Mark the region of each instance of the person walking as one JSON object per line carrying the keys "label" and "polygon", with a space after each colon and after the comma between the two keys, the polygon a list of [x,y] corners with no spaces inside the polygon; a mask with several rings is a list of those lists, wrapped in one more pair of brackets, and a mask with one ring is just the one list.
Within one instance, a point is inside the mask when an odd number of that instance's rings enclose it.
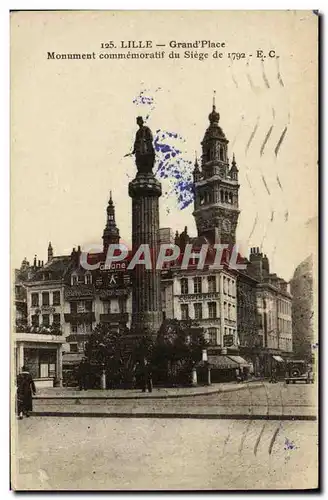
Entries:
{"label": "person walking", "polygon": [[24,365],[22,368],[22,372],[17,376],[17,411],[19,419],[22,419],[24,414],[29,418],[29,412],[32,411],[32,392],[34,396],[36,393],[35,385],[32,377],[29,372],[28,367]]}
{"label": "person walking", "polygon": [[142,392],[146,392],[147,388],[150,394],[152,391],[152,374],[150,365],[146,359],[144,361],[143,373],[142,382]]}
{"label": "person walking", "polygon": [[88,388],[89,368],[89,364],[86,358],[83,358],[79,366],[78,371],[78,376],[79,386],[80,390],[87,390]]}

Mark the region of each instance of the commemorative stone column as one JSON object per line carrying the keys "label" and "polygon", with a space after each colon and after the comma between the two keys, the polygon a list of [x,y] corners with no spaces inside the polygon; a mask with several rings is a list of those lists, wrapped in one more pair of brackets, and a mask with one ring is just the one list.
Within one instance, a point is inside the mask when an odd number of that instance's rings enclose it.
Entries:
{"label": "commemorative stone column", "polygon": [[[159,207],[159,198],[162,193],[161,183],[155,178],[153,171],[155,156],[152,133],[148,127],[144,125],[142,117],[138,117],[137,122],[139,129],[136,134],[133,152],[137,168],[137,173],[135,179],[129,183],[129,195],[132,199],[132,242],[133,252],[137,252],[141,245],[148,245],[151,257],[151,269],[147,269],[146,265],[140,264],[136,265],[133,271],[132,298],[132,334],[143,335],[144,332],[157,334],[162,321],[160,275],[160,270],[156,270],[156,260],[158,253]],[[141,258],[146,257],[145,253]]]}

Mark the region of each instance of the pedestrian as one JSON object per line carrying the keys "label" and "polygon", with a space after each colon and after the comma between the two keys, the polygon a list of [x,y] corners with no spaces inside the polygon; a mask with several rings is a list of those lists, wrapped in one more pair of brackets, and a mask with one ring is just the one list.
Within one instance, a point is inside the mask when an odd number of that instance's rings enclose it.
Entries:
{"label": "pedestrian", "polygon": [[142,392],[146,392],[147,388],[150,394],[152,391],[152,374],[150,365],[146,359],[144,361],[143,373],[142,380]]}
{"label": "pedestrian", "polygon": [[80,364],[78,369],[78,373],[79,389],[82,390],[88,390],[88,385],[89,371],[89,364],[86,358],[83,358]]}
{"label": "pedestrian", "polygon": [[22,419],[24,414],[29,418],[29,412],[32,411],[32,392],[34,396],[36,393],[35,385],[32,377],[26,365],[23,365],[21,373],[17,377],[17,412],[20,420]]}
{"label": "pedestrian", "polygon": [[276,369],[277,368],[272,368],[271,375],[271,377],[269,381],[271,383],[275,383],[277,382]]}

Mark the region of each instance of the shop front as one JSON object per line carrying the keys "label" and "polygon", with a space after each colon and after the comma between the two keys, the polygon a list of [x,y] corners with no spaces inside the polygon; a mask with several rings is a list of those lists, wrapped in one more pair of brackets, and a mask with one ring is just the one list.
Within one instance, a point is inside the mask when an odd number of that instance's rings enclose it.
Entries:
{"label": "shop front", "polygon": [[21,370],[23,365],[27,366],[32,376],[37,387],[50,387],[62,385],[62,348],[64,337],[51,335],[23,333],[17,333],[15,343],[15,354],[14,359],[16,376]]}

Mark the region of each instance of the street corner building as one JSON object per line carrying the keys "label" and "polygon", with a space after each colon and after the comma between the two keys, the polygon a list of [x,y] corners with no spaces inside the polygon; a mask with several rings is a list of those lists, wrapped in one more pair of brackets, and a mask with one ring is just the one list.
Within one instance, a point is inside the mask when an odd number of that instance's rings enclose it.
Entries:
{"label": "street corner building", "polygon": [[[163,321],[171,319],[192,323],[203,331],[207,340],[207,360],[212,369],[212,381],[230,380],[237,369],[247,365],[258,376],[268,376],[273,367],[283,367],[283,360],[292,356],[293,346],[292,319],[292,296],[287,282],[272,272],[268,258],[258,247],[251,248],[248,257],[238,255],[239,262],[244,264],[244,270],[232,268],[227,261],[221,268],[213,268],[213,244],[227,244],[230,249],[235,245],[239,214],[242,209],[239,205],[239,166],[233,154],[230,162],[228,154],[228,141],[220,125],[220,116],[214,103],[203,139],[201,160],[196,159],[193,172],[194,190],[194,219],[198,234],[189,235],[187,227],[180,233],[171,228],[161,228],[158,200],[161,195],[161,185],[152,170],[156,158],[153,149],[151,132],[140,121],[134,148],[136,158],[137,174],[126,188],[132,203],[132,249],[124,260],[112,264],[108,270],[104,265],[109,245],[120,243],[120,231],[116,224],[114,199],[111,192],[107,203],[105,227],[102,235],[103,251],[89,256],[92,263],[99,263],[98,269],[88,270],[81,265],[81,248],[73,249],[70,255],[57,256],[50,242],[46,262],[34,260],[32,266],[25,258],[15,276],[15,361],[17,373],[27,363],[37,385],[62,385],[64,370],[79,363],[83,356],[86,343],[96,324],[105,323],[115,330],[122,330],[130,337],[145,330],[156,334]],[[142,264],[129,271],[128,264],[136,247],[146,243],[156,252],[162,243],[179,245],[180,260],[173,261],[161,270],[147,270]],[[203,269],[198,269],[196,257],[192,257],[186,269],[180,268],[181,259],[188,244],[192,244],[196,255],[203,244],[208,244],[210,249]]]}

